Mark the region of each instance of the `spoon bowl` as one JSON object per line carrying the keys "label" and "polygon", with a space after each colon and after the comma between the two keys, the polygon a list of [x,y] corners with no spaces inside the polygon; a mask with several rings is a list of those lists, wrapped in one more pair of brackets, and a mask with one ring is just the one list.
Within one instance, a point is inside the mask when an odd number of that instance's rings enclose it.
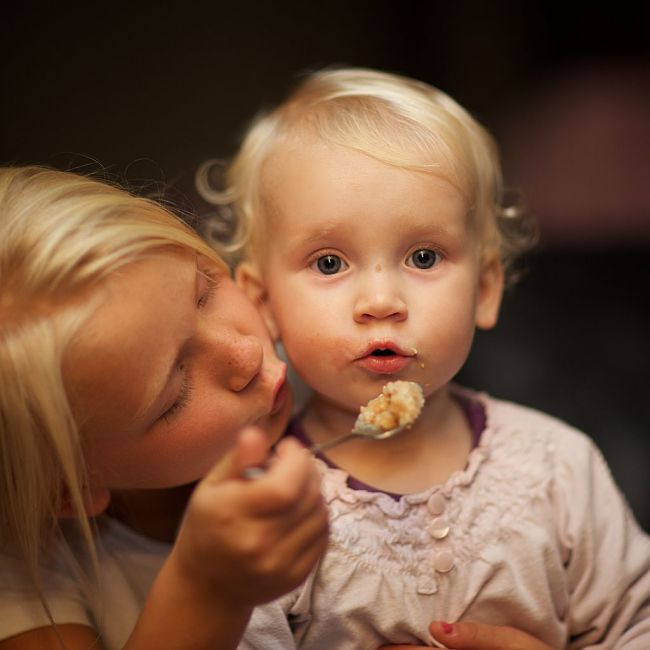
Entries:
{"label": "spoon bowl", "polygon": [[315,453],[324,451],[354,438],[364,438],[374,440],[382,440],[390,438],[411,426],[419,416],[424,402],[423,392],[421,386],[415,382],[395,381],[385,385],[380,395],[369,402],[366,406],[362,407],[359,415],[351,431],[331,440],[310,446],[310,452]]}

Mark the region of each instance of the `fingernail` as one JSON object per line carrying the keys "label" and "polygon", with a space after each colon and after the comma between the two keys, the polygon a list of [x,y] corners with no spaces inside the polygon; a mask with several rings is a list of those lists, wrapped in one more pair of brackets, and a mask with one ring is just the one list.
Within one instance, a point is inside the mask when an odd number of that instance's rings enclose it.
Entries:
{"label": "fingernail", "polygon": [[446,634],[450,634],[453,632],[454,628],[455,627],[451,624],[446,622],[441,622],[441,626],[444,633]]}

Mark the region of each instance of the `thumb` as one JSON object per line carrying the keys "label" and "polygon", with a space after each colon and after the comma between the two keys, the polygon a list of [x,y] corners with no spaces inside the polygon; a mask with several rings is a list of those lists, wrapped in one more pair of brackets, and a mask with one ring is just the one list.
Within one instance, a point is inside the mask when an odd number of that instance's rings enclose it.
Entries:
{"label": "thumb", "polygon": [[242,430],[233,448],[219,461],[213,467],[204,480],[211,482],[218,482],[228,479],[239,477],[247,467],[263,464],[268,456],[269,444],[266,436],[260,428],[253,426],[249,426]]}
{"label": "thumb", "polygon": [[431,623],[429,628],[431,635],[449,649],[464,650],[552,650],[552,648],[539,640],[524,632],[508,626],[498,626],[469,622],[455,623],[453,624],[438,621]]}

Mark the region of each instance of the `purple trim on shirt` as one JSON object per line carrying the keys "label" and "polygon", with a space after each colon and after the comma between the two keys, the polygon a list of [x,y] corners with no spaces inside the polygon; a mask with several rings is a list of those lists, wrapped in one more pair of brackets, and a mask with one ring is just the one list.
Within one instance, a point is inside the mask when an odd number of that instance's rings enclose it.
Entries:
{"label": "purple trim on shirt", "polygon": [[[477,448],[486,425],[486,415],[484,406],[478,401],[473,400],[466,396],[456,393],[452,395],[457,401],[463,411],[472,432],[472,448]],[[300,421],[300,416],[296,416],[290,421],[284,436],[291,436],[297,439],[304,445],[308,447],[313,444],[302,427]],[[346,484],[352,489],[373,492],[383,492],[395,500],[399,500],[403,495],[383,491],[367,484],[349,475]],[[340,469],[330,459],[320,452],[314,455],[331,468]]]}

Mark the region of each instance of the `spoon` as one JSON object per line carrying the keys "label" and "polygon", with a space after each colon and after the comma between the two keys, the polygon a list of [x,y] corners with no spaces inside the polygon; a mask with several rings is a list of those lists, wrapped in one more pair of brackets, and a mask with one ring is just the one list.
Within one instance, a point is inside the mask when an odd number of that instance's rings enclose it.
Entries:
{"label": "spoon", "polygon": [[[412,425],[418,417],[424,404],[424,398],[421,386],[417,383],[399,380],[387,383],[379,396],[369,401],[367,405],[361,407],[360,412],[351,431],[326,442],[315,444],[308,448],[313,455],[358,437],[374,440],[382,440],[392,437]],[[244,469],[243,477],[249,479],[257,478],[265,472],[265,467],[252,467]]]}
{"label": "spoon", "polygon": [[363,438],[375,440],[382,440],[392,437],[412,425],[419,415],[424,402],[423,392],[421,386],[415,382],[395,381],[385,385],[380,395],[369,401],[367,405],[361,408],[360,412],[351,431],[331,440],[321,443],[312,445],[308,450],[314,454],[324,451],[354,438]]}

